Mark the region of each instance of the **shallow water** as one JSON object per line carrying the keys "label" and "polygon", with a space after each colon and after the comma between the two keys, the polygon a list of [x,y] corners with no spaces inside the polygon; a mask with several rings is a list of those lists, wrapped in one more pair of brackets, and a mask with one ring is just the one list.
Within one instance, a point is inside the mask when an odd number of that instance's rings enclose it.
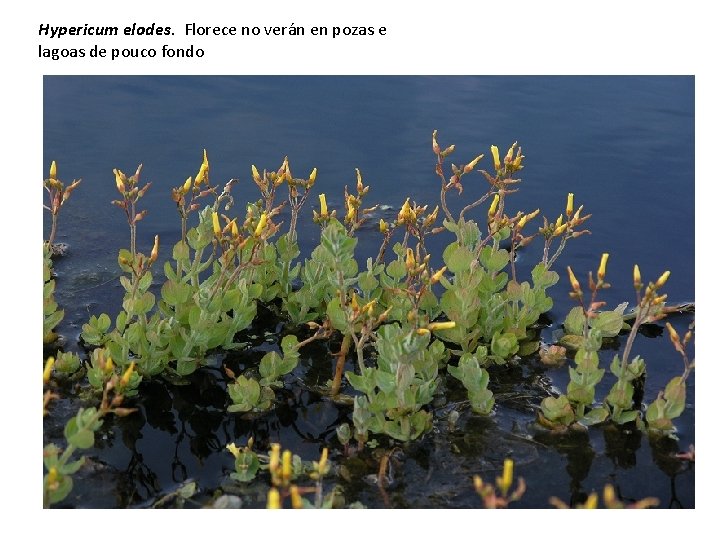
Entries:
{"label": "shallow water", "polygon": [[[131,174],[142,161],[144,178],[154,183],[142,203],[151,212],[139,225],[139,250],[148,252],[154,235],[159,233],[165,253],[179,236],[179,219],[168,192],[196,170],[207,147],[214,185],[239,177],[234,193],[238,203],[256,196],[249,165],[276,170],[286,154],[296,176],[318,167],[317,190],[326,192],[331,210],[342,205],[342,186],[354,186],[356,166],[371,189],[368,202],[389,204],[392,215],[408,196],[421,203],[437,204],[438,187],[430,136],[437,128],[441,145],[457,144],[451,160],[462,164],[485,152],[481,167],[490,168],[489,145],[505,148],[517,139],[526,157],[520,192],[511,198],[509,211],[541,209],[551,217],[564,211],[567,191],[594,216],[588,223],[592,233],[570,243],[557,265],[562,281],[550,291],[555,303],[543,339],[548,340],[571,306],[563,269],[568,264],[581,273],[596,268],[601,252],[611,253],[607,279],[614,284],[604,297],[610,307],[633,298],[632,265],[638,263],[648,280],[669,268],[673,273],[666,287],[670,302],[694,301],[694,79],[690,77],[46,77],[44,81],[44,170],[54,158],[61,179],[84,178],[61,213],[58,241],[70,243],[69,255],[56,261],[58,303],[66,310],[59,331],[75,351],[81,326],[91,314],[118,312],[122,290],[117,282],[116,251],[129,243],[123,213],[108,202],[115,197],[114,166]],[[522,366],[498,371],[497,408],[495,416],[480,419],[461,406],[459,423],[451,430],[444,418],[450,409],[438,410],[433,433],[395,454],[394,483],[384,492],[361,479],[378,466],[370,454],[351,460],[350,482],[341,479],[348,501],[358,500],[371,507],[478,507],[471,480],[474,473],[492,480],[506,455],[512,455],[530,487],[518,506],[546,507],[549,493],[574,503],[611,481],[628,500],[657,495],[663,506],[695,507],[693,469],[667,456],[694,443],[694,376],[689,381],[687,410],[678,421],[678,441],[652,441],[640,433],[597,427],[585,434],[551,439],[532,425],[535,407],[553,386],[564,389],[568,369],[547,370],[531,359]],[[259,447],[278,440],[306,459],[317,459],[320,447],[329,444],[341,464],[333,428],[349,418],[349,410],[333,406],[306,388],[330,378],[331,363],[322,349],[305,355],[296,375],[304,384],[291,383],[277,410],[252,421],[226,413],[222,372],[208,369],[194,375],[192,385],[177,388],[154,380],[143,388],[139,414],[107,423],[97,447],[88,453],[96,466],[82,470],[66,506],[143,506],[192,477],[203,490],[197,501],[209,500],[233,465],[225,444],[255,435]],[[638,338],[634,351],[648,361],[646,400],[653,398],[669,378],[681,372],[681,362],[665,336]],[[58,405],[45,425],[45,439],[54,441],[75,404]],[[478,174],[460,198],[450,193],[451,208],[460,208],[484,191],[485,182]],[[360,233],[358,260],[374,255],[380,234],[370,228]],[[305,210],[298,235],[306,255],[319,237]],[[522,276],[538,258],[540,245],[530,245],[519,261]],[[244,494],[245,505],[263,505],[266,486]],[[693,318],[679,316],[672,323],[683,333]],[[462,399],[462,393],[448,380],[448,389]],[[607,362],[615,351],[608,348],[601,356]]]}

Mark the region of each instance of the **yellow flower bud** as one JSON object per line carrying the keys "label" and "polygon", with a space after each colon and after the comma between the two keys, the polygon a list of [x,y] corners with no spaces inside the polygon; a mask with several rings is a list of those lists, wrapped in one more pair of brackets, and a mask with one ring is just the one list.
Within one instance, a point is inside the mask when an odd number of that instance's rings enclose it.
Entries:
{"label": "yellow flower bud", "polygon": [[49,173],[49,178],[55,180],[57,177],[57,166],[55,161],[53,160],[50,166]]}
{"label": "yellow flower bud", "polygon": [[573,214],[574,206],[574,194],[572,193],[568,193],[567,199],[566,214],[569,219],[572,214]]}
{"label": "yellow flower bud", "polygon": [[639,267],[636,263],[634,266],[633,275],[633,279],[635,287],[640,288],[642,285],[641,279],[641,275]]}
{"label": "yellow flower bud", "polygon": [[272,475],[277,471],[280,466],[280,444],[276,443],[271,443],[271,448],[269,465],[269,469]]}
{"label": "yellow flower bud", "polygon": [[498,207],[500,198],[498,194],[495,194],[492,202],[489,208],[488,213],[488,219],[492,219],[495,215]]}
{"label": "yellow flower bud", "polygon": [[251,165],[251,170],[253,179],[256,183],[260,183],[261,182],[261,178],[259,173],[255,165]]}
{"label": "yellow flower bud", "polygon": [[666,322],[666,326],[670,335],[671,340],[674,344],[678,345],[680,344],[680,340],[679,336],[673,326],[668,322]]}
{"label": "yellow flower bud", "polygon": [[266,212],[262,212],[261,216],[257,225],[254,233],[256,237],[260,236],[263,231],[266,227],[267,223],[267,216]]}
{"label": "yellow flower bud", "polygon": [[360,310],[357,298],[357,293],[353,292],[350,305],[353,311],[356,312]]}
{"label": "yellow flower bud", "polygon": [[121,384],[126,386],[129,382],[133,372],[136,364],[135,361],[132,361],[129,366],[124,373],[121,378]]}
{"label": "yellow flower bud", "polygon": [[412,212],[409,202],[409,198],[407,198],[400,211],[398,215],[398,223],[407,223],[411,222],[411,218]]}
{"label": "yellow flower bud", "polygon": [[512,163],[512,168],[517,171],[523,168],[522,161],[524,157],[523,155],[518,154],[515,158]]}
{"label": "yellow flower bud", "polygon": [[360,170],[356,167],[356,176],[357,180],[356,187],[358,193],[361,193],[364,187]]}
{"label": "yellow flower bud", "polygon": [[511,164],[513,160],[513,156],[515,148],[517,144],[517,142],[515,142],[508,150],[505,157],[504,162],[506,164]]}
{"label": "yellow flower bud", "polygon": [[555,227],[556,229],[559,228],[562,224],[562,222],[563,218],[561,214],[556,221],[555,223]]}
{"label": "yellow flower bud", "polygon": [[292,452],[289,450],[284,450],[282,456],[282,475],[283,479],[288,480],[292,477]]}
{"label": "yellow flower bud", "polygon": [[182,187],[182,190],[183,194],[184,194],[188,193],[191,187],[192,183],[192,177],[188,177],[186,181],[184,183]]}
{"label": "yellow flower bud", "polygon": [[51,355],[47,360],[44,367],[43,376],[43,382],[47,383],[49,382],[53,367],[55,362],[55,358]]}
{"label": "yellow flower bud", "polygon": [[297,486],[294,485],[290,487],[291,502],[293,509],[303,509],[303,503]]}
{"label": "yellow flower bud", "polygon": [[219,222],[219,218],[217,212],[213,212],[212,217],[213,231],[216,236],[219,236],[221,233],[221,228]]}
{"label": "yellow flower bud", "polygon": [[415,267],[416,262],[415,259],[413,250],[411,248],[407,248],[406,253],[406,259],[405,264],[407,269],[409,270]]}
{"label": "yellow flower bud", "polygon": [[353,222],[355,217],[356,213],[355,207],[349,204],[347,212],[346,220],[348,223]]}
{"label": "yellow flower bud", "polygon": [[571,285],[574,291],[579,293],[581,292],[581,288],[580,284],[576,278],[570,266],[568,266],[567,269]]}
{"label": "yellow flower bud", "polygon": [[559,236],[565,232],[569,224],[565,223],[557,227],[553,233],[553,236]]}
{"label": "yellow flower bud", "polygon": [[318,471],[321,475],[325,473],[325,469],[327,465],[328,459],[328,448],[323,448],[321,455],[321,457],[318,463]]}
{"label": "yellow flower bud", "polygon": [[325,194],[323,193],[319,195],[320,207],[320,215],[321,217],[325,217],[328,215],[328,211]]}
{"label": "yellow flower bud", "polygon": [[226,449],[231,452],[236,459],[239,458],[241,452],[239,448],[234,444],[236,443],[226,444]]}
{"label": "yellow flower bud", "polygon": [[380,233],[385,234],[388,232],[389,228],[387,223],[381,217],[379,224]]}
{"label": "yellow flower bud", "polygon": [[233,219],[232,223],[231,221],[231,232],[234,237],[238,237],[239,236],[239,232],[238,227],[236,221],[236,219]]}
{"label": "yellow flower bud", "polygon": [[479,493],[481,492],[484,486],[482,479],[479,475],[475,475],[473,478],[473,483],[476,491]]}
{"label": "yellow flower bud", "polygon": [[499,171],[502,167],[499,156],[499,150],[497,146],[493,145],[491,147],[491,151],[493,158],[494,166],[496,171]]}
{"label": "yellow flower bud", "polygon": [[268,491],[267,504],[267,509],[281,509],[280,495],[278,490],[276,488],[272,488]]}
{"label": "yellow flower bud", "polygon": [[206,149],[204,149],[203,152],[203,164],[205,167],[205,168],[209,170],[209,163]]}
{"label": "yellow flower bud", "polygon": [[431,279],[431,283],[437,283],[447,269],[447,266],[443,266],[443,267],[432,275]]}
{"label": "yellow flower bud", "polygon": [[416,333],[419,335],[426,335],[430,334],[430,330],[426,328],[420,328],[416,330]]}
{"label": "yellow flower bud", "polygon": [[121,194],[125,194],[125,183],[124,183],[126,179],[125,175],[121,171],[117,169],[113,169],[115,176],[116,186],[118,190]]}
{"label": "yellow flower bud", "polygon": [[611,508],[615,506],[617,502],[614,488],[611,484],[607,484],[604,486],[603,497],[604,503],[607,508]]}
{"label": "yellow flower bud", "polygon": [[484,156],[484,154],[481,154],[478,156],[465,166],[463,170],[464,173],[468,173],[471,172],[478,163]]}
{"label": "yellow flower bud", "polygon": [[597,509],[598,503],[598,497],[597,493],[593,492],[588,496],[588,497],[584,505],[582,505],[584,508],[589,509]]}
{"label": "yellow flower bud", "polygon": [[159,235],[155,235],[154,239],[154,243],[149,260],[150,265],[151,264],[157,260],[159,248]]}
{"label": "yellow flower bud", "polygon": [[659,288],[663,286],[667,281],[670,275],[670,271],[665,271],[658,279],[656,283],[656,288]]}
{"label": "yellow flower bud", "polygon": [[428,325],[428,329],[431,331],[443,330],[447,330],[455,328],[457,322],[453,321],[446,321],[442,322],[434,322]]}
{"label": "yellow flower bud", "polygon": [[207,181],[208,164],[204,161],[201,165],[194,181],[195,186],[199,186],[205,181]]}
{"label": "yellow flower bud", "polygon": [[507,458],[504,460],[503,473],[502,477],[497,479],[497,483],[503,495],[506,496],[512,484],[513,480],[513,475],[514,463],[512,459]]}
{"label": "yellow flower bud", "polygon": [[313,186],[315,182],[317,174],[317,168],[313,168],[313,169],[309,176],[308,181],[307,187],[309,188]]}
{"label": "yellow flower bud", "polygon": [[599,281],[603,281],[605,277],[606,270],[606,266],[609,255],[608,253],[603,253],[602,255],[600,264],[597,272],[597,276]]}
{"label": "yellow flower bud", "polygon": [[56,467],[51,467],[49,468],[47,480],[48,478],[48,487],[51,487],[51,489],[55,489],[57,487],[52,485],[58,481],[59,475]]}
{"label": "yellow flower bud", "polygon": [[522,217],[518,223],[518,229],[522,229],[527,223],[529,221],[536,217],[539,213],[540,209],[536,209],[536,210],[530,213],[523,216]]}

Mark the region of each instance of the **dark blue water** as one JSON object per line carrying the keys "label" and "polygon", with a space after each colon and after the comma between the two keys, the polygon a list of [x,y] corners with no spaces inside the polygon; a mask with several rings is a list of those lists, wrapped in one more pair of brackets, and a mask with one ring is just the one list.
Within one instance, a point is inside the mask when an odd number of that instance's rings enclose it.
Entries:
{"label": "dark blue water", "polygon": [[[593,234],[571,242],[557,265],[562,281],[551,291],[556,303],[551,315],[556,326],[571,306],[567,295],[566,264],[582,274],[597,267],[601,252],[610,252],[607,279],[614,285],[603,298],[612,306],[627,299],[633,304],[632,266],[639,263],[645,279],[654,279],[667,268],[673,273],[666,287],[670,302],[694,301],[694,77],[86,77],[44,78],[44,174],[51,160],[57,160],[61,179],[83,178],[83,183],[62,211],[58,240],[71,244],[70,255],[58,262],[58,300],[67,312],[60,329],[72,344],[89,314],[108,311],[113,317],[119,308],[116,263],[117,250],[129,243],[123,212],[109,204],[116,194],[112,169],[117,167],[130,174],[142,162],[144,178],[154,183],[143,202],[150,212],[139,228],[139,248],[147,252],[156,233],[166,254],[178,237],[179,219],[168,193],[197,171],[205,147],[209,154],[212,184],[223,184],[232,177],[242,180],[234,191],[237,202],[259,198],[250,177],[250,165],[276,170],[288,155],[294,175],[305,177],[313,167],[318,167],[317,192],[326,191],[331,209],[341,207],[343,185],[354,186],[356,166],[371,189],[368,201],[400,206],[407,196],[431,207],[438,203],[439,181],[435,173],[430,133],[437,128],[441,146],[456,144],[457,150],[448,160],[460,165],[485,152],[480,168],[492,169],[489,146],[496,143],[502,152],[517,139],[526,157],[520,192],[510,199],[508,213],[540,207],[551,220],[564,211],[567,191],[594,217],[587,223]],[[647,396],[654,396],[668,378],[681,371],[681,363],[665,337],[639,339],[635,350],[649,361]],[[651,492],[636,494],[661,496],[664,507],[673,502],[667,478],[674,478],[654,462],[647,437],[638,442],[638,463],[627,482],[650,477]],[[479,174],[465,181],[465,194],[450,193],[451,208],[460,208],[484,192],[486,183]],[[693,381],[691,377],[689,408],[678,423],[681,450],[694,442]],[[162,455],[144,457],[159,477],[160,492],[172,483]],[[361,235],[359,255],[375,254],[379,235],[370,229]],[[309,250],[318,237],[306,214],[299,233],[302,246]],[[694,477],[682,479],[682,506],[694,506]],[[541,453],[549,468],[572,463],[568,454]],[[606,478],[611,474],[598,457],[587,478]],[[531,265],[542,248],[537,243],[522,253],[521,263]],[[464,493],[447,505],[471,505],[472,494]],[[603,453],[603,441],[589,442],[596,456]],[[472,474],[472,465],[462,456],[462,474]],[[219,450],[207,456],[228,466]],[[676,323],[683,331],[692,320],[682,316]],[[527,495],[528,505],[542,506],[545,502]],[[564,386],[562,373],[552,372],[553,381]],[[558,479],[558,490],[567,489],[568,479]],[[445,505],[422,499],[416,505]],[[179,443],[188,457],[197,453]],[[120,450],[113,459],[117,464],[125,456]]]}

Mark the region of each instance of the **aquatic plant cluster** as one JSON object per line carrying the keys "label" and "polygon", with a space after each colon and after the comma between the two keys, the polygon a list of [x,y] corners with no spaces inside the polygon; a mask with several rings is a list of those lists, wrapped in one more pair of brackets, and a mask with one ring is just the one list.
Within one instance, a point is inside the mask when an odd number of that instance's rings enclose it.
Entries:
{"label": "aquatic plant cluster", "polygon": [[[133,415],[132,399],[143,391],[143,382],[158,376],[177,381],[216,361],[217,353],[247,348],[239,338],[256,320],[259,305],[276,313],[285,323],[278,349],[265,353],[258,365],[240,374],[223,365],[227,380],[227,414],[264,414],[275,406],[277,392],[297,367],[301,349],[312,342],[338,343],[334,366],[325,386],[314,391],[352,408],[352,422],[338,426],[336,436],[344,451],[362,452],[366,446],[418,440],[434,427],[433,400],[444,390],[443,377],[452,376],[464,386],[473,415],[493,415],[495,397],[489,386],[495,366],[521,362],[532,355],[553,366],[572,356],[567,391],[547,397],[537,406],[537,424],[552,432],[581,429],[600,423],[630,424],[653,433],[669,434],[685,408],[686,382],[695,366],[688,353],[692,330],[682,337],[667,323],[671,343],[683,359],[683,368],[652,401],[647,401],[642,387],[647,375],[645,360],[630,353],[640,326],[660,320],[673,311],[662,292],[670,271],[645,284],[636,265],[631,275],[637,294],[635,309],[627,311],[627,303],[609,311],[598,297],[607,286],[608,253],[602,254],[597,271],[588,273],[584,285],[567,266],[571,297],[578,301],[563,323],[564,335],[552,346],[540,342],[541,317],[554,306],[548,290],[561,279],[553,267],[568,243],[584,236],[590,215],[568,193],[564,215],[540,218],[540,209],[510,213],[508,201],[518,189],[525,156],[516,142],[502,156],[497,146],[490,146],[491,171],[478,168],[484,154],[461,166],[446,163],[456,146],[441,147],[435,131],[431,142],[439,184],[439,204],[432,209],[407,198],[393,219],[378,221],[382,240],[376,256],[360,264],[355,255],[359,230],[378,208],[363,205],[369,189],[358,169],[354,189],[345,188],[343,208],[330,208],[322,192],[312,220],[321,229],[320,242],[303,261],[298,244],[298,218],[316,185],[317,168],[301,178],[293,174],[287,157],[276,171],[251,168],[250,175],[261,196],[233,216],[235,179],[221,186],[212,184],[207,151],[197,172],[171,191],[180,218],[180,240],[168,250],[170,258],[161,264],[162,239],[157,236],[150,254],[137,251],[137,228],[148,212],[140,203],[151,184],[142,182],[142,164],[132,175],[113,169],[118,198],[112,202],[124,212],[130,233],[128,248],[120,249],[117,259],[124,296],[118,313],[93,315],[83,326],[81,337],[88,358],[58,350],[44,360],[44,414],[56,397],[54,379],[84,374],[84,384],[96,393],[97,406],[81,408],[65,427],[65,449],[49,443],[44,450],[44,505],[60,503],[72,491],[72,476],[83,463],[75,454],[92,447],[105,415]],[[235,460],[234,482],[249,483],[263,470],[270,474],[267,508],[333,507],[338,498],[323,492],[322,480],[333,471],[326,447],[317,462],[306,463],[274,442],[266,454],[255,452],[252,439],[242,448],[230,443],[227,448]],[[65,315],[55,301],[51,258],[59,253],[54,244],[60,210],[80,181],[64,186],[53,161],[45,184],[52,221],[50,237],[44,244],[44,344],[51,346],[58,337],[53,331]],[[485,507],[504,507],[521,497],[527,487],[521,478],[513,491],[513,461],[508,459],[494,486],[475,476],[474,485]],[[604,342],[627,332],[625,348],[608,366],[615,383],[606,395],[597,395],[596,388],[606,374],[598,353]],[[488,186],[485,193],[453,215],[446,198],[453,189],[460,195],[467,177],[479,175]],[[516,266],[517,252],[535,241],[543,243],[542,257],[523,281]],[[436,265],[427,247],[428,237],[446,232],[451,236]],[[610,486],[603,492],[606,507],[621,507]],[[381,482],[390,457],[386,454],[376,479]],[[192,485],[176,497],[192,496]],[[159,295],[153,284],[162,275]],[[598,506],[596,494],[586,507]]]}

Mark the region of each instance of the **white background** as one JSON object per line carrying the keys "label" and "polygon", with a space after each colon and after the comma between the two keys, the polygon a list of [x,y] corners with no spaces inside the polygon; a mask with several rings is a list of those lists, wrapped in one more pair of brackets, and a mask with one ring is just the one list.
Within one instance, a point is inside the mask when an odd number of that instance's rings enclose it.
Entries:
{"label": "white background", "polygon": [[[705,537],[704,518],[709,517],[718,488],[716,430],[720,405],[714,400],[718,360],[706,334],[718,287],[715,148],[718,127],[717,44],[717,17],[710,12],[711,2],[625,1],[465,1],[447,0],[404,2],[361,0],[355,2],[245,1],[160,2],[125,0],[118,2],[5,2],[2,20],[2,161],[0,181],[2,232],[2,286],[0,372],[2,407],[0,481],[4,536],[17,534],[59,538],[123,538],[161,534],[183,538],[199,535],[244,538],[250,535],[324,538],[332,536],[342,539],[394,535],[441,538],[527,535],[536,538],[626,538],[652,535]],[[42,235],[41,181],[47,174],[47,164],[42,162],[42,76],[46,74],[671,74],[696,76],[696,214],[697,244],[697,306],[700,319],[697,347],[697,482],[696,511],[599,512],[516,511],[512,513],[469,511],[380,511],[286,512],[281,515],[258,511],[226,512],[42,511],[40,449],[43,444],[40,417],[40,239]],[[351,26],[387,26],[387,36],[330,38],[326,37],[184,37],[185,23],[215,26]],[[206,56],[192,60],[111,60],[83,59],[53,61],[39,58],[38,47],[89,47],[96,43],[106,47],[203,47]],[[123,27],[134,24],[172,26],[176,36],[151,38],[39,37],[39,24],[58,26],[109,25]]]}

